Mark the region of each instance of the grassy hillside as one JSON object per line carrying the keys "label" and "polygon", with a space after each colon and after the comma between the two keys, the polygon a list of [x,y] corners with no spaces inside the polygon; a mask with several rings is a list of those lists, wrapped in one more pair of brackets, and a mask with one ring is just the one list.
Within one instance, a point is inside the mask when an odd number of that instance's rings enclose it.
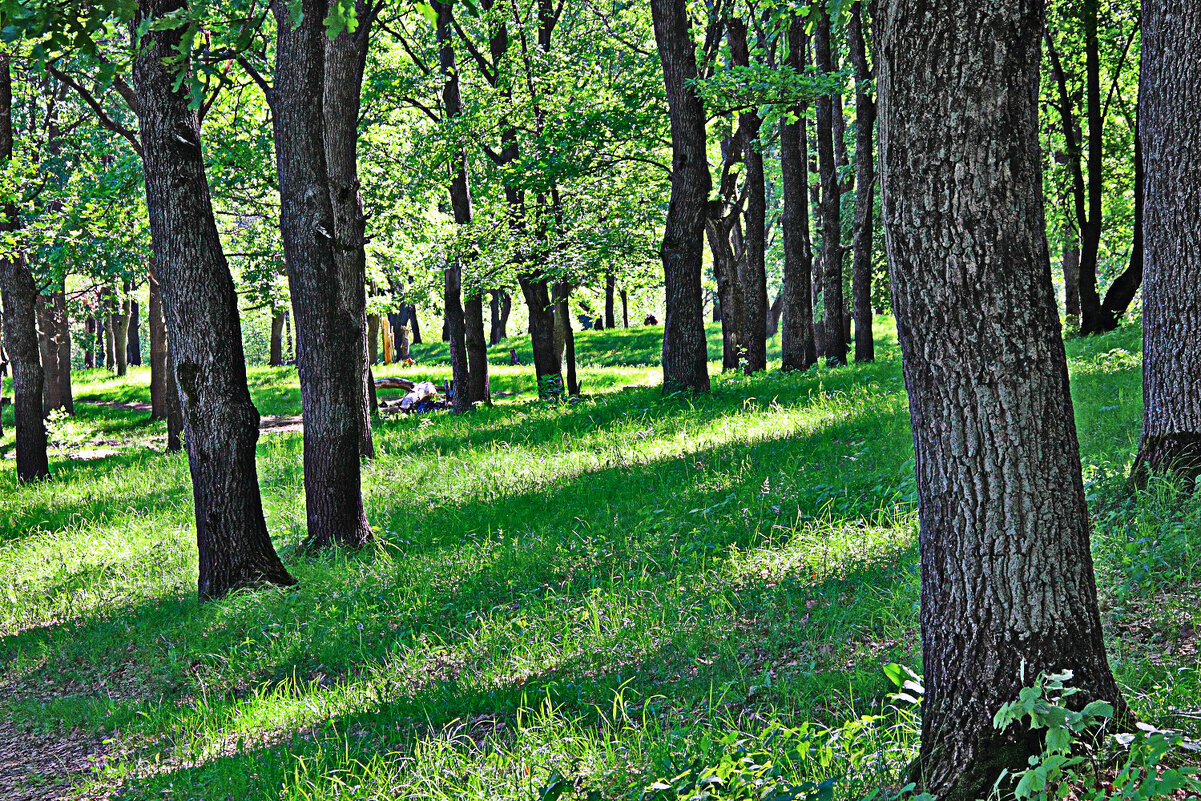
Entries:
{"label": "grassy hillside", "polygon": [[[891,784],[916,746],[915,709],[890,700],[889,662],[920,669],[913,451],[894,333],[880,325],[881,359],[871,366],[716,378],[710,397],[662,399],[656,386],[660,327],[577,334],[585,399],[556,405],[536,401],[531,367],[494,367],[495,406],[458,419],[444,413],[385,419],[375,427],[378,458],[364,467],[364,500],[381,545],[359,552],[301,556],[304,514],[299,434],[265,433],[258,446],[260,479],[270,530],[298,585],[198,605],[188,468],[182,455],[162,453],[163,428],[129,407],[79,402],[76,419],[53,422],[52,481],[17,487],[10,466],[0,473],[0,720],[0,752],[21,744],[31,755],[7,798],[74,780],[75,791],[133,799],[373,799],[638,799],[653,783],[721,762],[737,745],[771,754],[787,782],[834,779],[838,797],[860,797]],[[1138,331],[1127,328],[1106,337],[1069,343],[1074,398],[1096,533],[1094,547],[1113,666],[1138,714],[1198,734],[1201,659],[1197,645],[1201,503],[1160,485],[1132,499],[1123,480],[1137,442],[1141,411]],[[251,370],[252,393],[264,415],[298,414],[300,390],[291,368]],[[119,381],[98,370],[77,377],[78,399],[126,404],[148,401],[147,372],[139,369]],[[418,366],[376,371],[443,379],[438,343],[418,349]],[[11,410],[6,408],[4,452],[12,456]],[[710,328],[711,355],[720,356],[718,329]],[[674,790],[651,790],[646,798],[675,798]],[[492,349],[499,363],[510,344]]]}

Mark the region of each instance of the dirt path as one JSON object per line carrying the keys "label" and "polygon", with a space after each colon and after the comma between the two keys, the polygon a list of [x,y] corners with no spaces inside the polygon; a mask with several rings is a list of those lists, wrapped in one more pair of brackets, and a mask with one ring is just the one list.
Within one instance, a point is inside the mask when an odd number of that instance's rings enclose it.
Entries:
{"label": "dirt path", "polygon": [[62,799],[93,799],[103,797],[89,793],[81,795],[76,786],[93,775],[93,768],[102,762],[105,747],[102,741],[85,736],[74,730],[63,737],[37,734],[19,730],[12,723],[0,720],[0,797],[8,801],[58,801]]}

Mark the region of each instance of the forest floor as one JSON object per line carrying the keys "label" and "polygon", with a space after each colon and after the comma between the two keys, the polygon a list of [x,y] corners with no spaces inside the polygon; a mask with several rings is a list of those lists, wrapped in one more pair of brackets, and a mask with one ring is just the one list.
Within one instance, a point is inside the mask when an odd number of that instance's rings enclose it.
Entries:
{"label": "forest floor", "polygon": [[[538,402],[529,366],[494,366],[492,391],[512,395],[471,415],[388,416],[375,427],[377,459],[364,465],[364,499],[380,545],[360,551],[302,556],[304,513],[300,434],[286,431],[260,438],[259,473],[269,527],[298,587],[236,594],[201,607],[195,599],[196,563],[187,459],[163,452],[164,425],[147,422],[148,372],[135,367],[125,379],[92,370],[76,375],[77,415],[52,420],[52,480],[18,487],[9,466],[0,480],[0,797],[162,799],[672,799],[705,768],[796,783],[833,779],[837,797],[855,798],[892,785],[917,744],[916,709],[897,699],[884,667],[895,662],[920,672],[915,502],[911,438],[894,332],[885,318],[878,327],[878,362],[799,375],[717,376],[710,397],[660,397],[657,327],[578,334],[584,398],[574,403]],[[1129,701],[1143,720],[1201,735],[1201,550],[1201,500],[1160,485],[1133,498],[1124,480],[1137,443],[1141,412],[1139,332],[1129,326],[1109,336],[1067,343],[1087,489],[1095,522],[1094,553],[1112,665]],[[251,368],[252,393],[263,415],[298,415],[300,390],[292,368]],[[417,366],[376,371],[440,381],[449,373],[435,345],[416,349]],[[3,455],[13,455],[11,408],[5,408]],[[498,365],[508,360],[505,342],[493,351]]]}

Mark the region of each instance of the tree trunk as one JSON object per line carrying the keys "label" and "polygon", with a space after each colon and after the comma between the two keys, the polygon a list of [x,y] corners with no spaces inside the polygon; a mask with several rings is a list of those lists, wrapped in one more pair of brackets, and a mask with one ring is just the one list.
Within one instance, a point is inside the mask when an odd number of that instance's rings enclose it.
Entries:
{"label": "tree trunk", "polygon": [[113,341],[117,372],[117,376],[123,376],[127,374],[128,363],[127,358],[128,337],[131,315],[130,302],[128,294],[130,288],[128,280],[123,287],[123,297],[121,301],[113,304],[117,310],[113,317]]}
{"label": "tree trunk", "polygon": [[1065,243],[1062,253],[1062,269],[1065,287],[1065,312],[1068,328],[1079,328],[1081,311],[1079,288],[1079,271],[1080,251],[1077,243],[1074,239],[1069,243]]}
{"label": "tree trunk", "polygon": [[[40,362],[36,316],[37,288],[31,271],[23,255],[18,253],[10,257],[0,257],[0,293],[3,309],[3,340],[12,368],[13,382],[16,449],[16,471],[19,480],[25,482],[48,478],[47,437],[42,407],[43,375]],[[12,85],[9,53],[0,50],[0,167],[7,167],[13,155],[12,113]],[[17,207],[6,203],[0,210],[0,235],[16,232],[20,226]]]}
{"label": "tree trunk", "polygon": [[74,414],[73,392],[71,371],[72,367],[72,343],[70,331],[69,314],[64,281],[60,288],[53,293],[54,321],[58,346],[57,356],[59,393],[61,408],[68,414]]}
{"label": "tree trunk", "polygon": [[711,183],[706,153],[706,120],[701,102],[692,83],[697,78],[695,52],[685,0],[650,0],[656,40],[662,64],[670,117],[673,158],[670,199],[660,253],[664,268],[666,311],[662,357],[664,392],[708,392],[710,385],[707,369],[708,354],[704,327],[701,276],[706,205]]}
{"label": "tree trunk", "polygon": [[410,331],[410,340],[413,345],[422,344],[422,340],[415,305],[408,305],[406,308],[406,324]]}
{"label": "tree trunk", "polygon": [[1042,740],[1021,724],[997,731],[992,716],[1041,672],[1073,670],[1074,706],[1099,698],[1115,704],[1119,722],[1128,717],[1106,660],[1089,545],[1089,526],[1066,364],[1045,239],[1037,106],[1043,5],[1039,0],[999,3],[988,0],[937,0],[932,4],[883,0],[876,16],[882,179],[891,285],[913,425],[919,505],[924,686],[921,750],[912,774],[921,791],[952,800],[988,797],[1002,770],[1022,770]]}
{"label": "tree trunk", "polygon": [[555,315],[546,280],[535,280],[527,274],[518,278],[528,309],[532,351],[539,397],[544,399],[562,396],[564,387],[561,358],[555,345]]}
{"label": "tree trunk", "polygon": [[769,308],[768,312],[767,329],[766,334],[769,339],[777,334],[779,330],[780,321],[783,311],[783,293],[777,295]]}
{"label": "tree trunk", "polygon": [[407,326],[401,326],[395,328],[395,337],[393,343],[396,361],[402,361],[410,358],[410,344]]}
{"label": "tree trunk", "polygon": [[53,299],[50,295],[38,294],[35,302],[38,331],[38,342],[43,374],[42,407],[42,416],[49,416],[51,411],[62,408],[62,401],[60,391],[57,332],[54,317]]}
{"label": "tree trunk", "polygon": [[107,355],[106,349],[108,322],[108,316],[104,311],[104,301],[102,293],[97,296],[97,307],[99,312],[96,316],[95,339],[96,367],[106,367],[110,366],[105,362]]}
{"label": "tree trunk", "polygon": [[554,288],[556,308],[556,315],[562,328],[564,347],[564,363],[568,395],[580,396],[580,388],[576,372],[574,337],[569,308],[570,288],[565,282],[557,282]]}
{"label": "tree trunk", "polygon": [[[834,366],[846,364],[847,343],[844,337],[843,314],[843,292],[840,202],[841,190],[837,177],[834,126],[833,99],[831,95],[818,95],[816,102],[818,154],[820,169],[821,197],[820,212],[823,246],[822,269],[823,273],[822,298],[824,313],[824,354],[828,365]],[[820,71],[827,74],[834,71],[830,35],[831,23],[828,12],[822,11],[819,15],[814,39],[816,64]]]}
{"label": "tree trunk", "polygon": [[132,76],[142,112],[139,118],[146,192],[155,258],[174,366],[170,380],[179,398],[192,479],[199,559],[198,593],[202,600],[221,596],[238,587],[264,583],[295,584],[276,554],[265,526],[255,460],[259,417],[248,392],[236,293],[215,224],[204,166],[198,114],[190,108],[188,85],[176,86],[178,66],[163,63],[180,47],[182,28],[154,29],[153,22],[187,9],[183,0],[142,0],[130,29],[132,38],[146,22]]}
{"label": "tree trunk", "polygon": [[365,226],[357,167],[358,122],[360,114],[362,81],[370,30],[373,19],[367,2],[358,0],[355,11],[358,25],[354,31],[344,30],[332,41],[324,34],[324,81],[322,103],[325,148],[331,205],[333,214],[334,257],[338,271],[339,313],[351,320],[346,339],[354,339],[353,349],[342,352],[341,359],[349,361],[348,354],[354,353],[353,363],[358,373],[354,388],[359,420],[359,452],[362,457],[373,458],[375,453],[372,437],[366,307]]}
{"label": "tree trunk", "polygon": [[150,386],[151,408],[151,420],[164,420],[168,418],[167,399],[167,348],[165,322],[163,318],[162,300],[159,282],[156,277],[156,268],[152,265],[148,275],[149,287],[148,322],[148,333],[150,348],[150,361],[151,373]]}
{"label": "tree trunk", "polygon": [[128,331],[126,349],[126,360],[128,365],[138,366],[142,365],[141,352],[141,344],[139,328],[140,309],[137,300],[131,297],[129,303]]}
{"label": "tree trunk", "polygon": [[[739,280],[736,257],[731,244],[732,229],[738,222],[738,207],[724,191],[722,200],[710,201],[706,224],[706,234],[710,247],[717,286],[718,304],[721,309],[721,320],[723,339],[723,372],[737,370],[745,350],[743,337],[747,327],[745,323],[746,314],[742,284]],[[723,190],[734,188],[733,180],[723,178]]]}
{"label": "tree trunk", "polygon": [[272,9],[277,21],[276,66],[272,108],[281,206],[280,227],[295,322],[304,427],[304,479],[307,527],[306,548],[317,549],[335,545],[360,546],[372,538],[362,503],[360,461],[363,433],[369,414],[365,386],[364,285],[360,277],[338,263],[335,221],[326,156],[324,114],[326,3],[322,0],[304,0],[298,8],[304,15],[298,27],[291,25],[295,15],[285,0],[273,0]]}
{"label": "tree trunk", "polygon": [[482,295],[476,292],[468,296],[464,303],[465,341],[468,357],[468,378],[469,398],[472,403],[482,402],[490,405],[489,377],[487,355],[487,339],[485,335]]}
{"label": "tree trunk", "polygon": [[394,327],[391,323],[391,315],[383,316],[381,328],[383,337],[383,364],[391,364],[395,361],[394,354],[393,332]]}
{"label": "tree trunk", "polygon": [[1201,132],[1197,128],[1195,110],[1201,99],[1201,7],[1191,3],[1167,7],[1151,2],[1143,10],[1143,62],[1141,78],[1139,132],[1146,158],[1145,211],[1146,283],[1143,292],[1144,365],[1144,426],[1135,472],[1136,481],[1144,483],[1149,473],[1170,471],[1191,481],[1201,474],[1201,258],[1196,235],[1201,203],[1195,180],[1201,167]]}
{"label": "tree trunk", "polygon": [[97,324],[95,316],[89,314],[85,319],[84,365],[85,369],[93,369],[97,366],[96,361],[96,334]]}
{"label": "tree trunk", "polygon": [[507,290],[501,289],[491,292],[491,317],[490,344],[498,344],[507,337],[507,324],[512,306],[512,297]]}
{"label": "tree trunk", "polygon": [[628,303],[628,293],[626,289],[622,289],[620,292],[622,311],[623,328],[629,328]]}
{"label": "tree trunk", "polygon": [[[745,182],[746,203],[743,257],[740,261],[739,280],[743,290],[744,310],[744,325],[742,337],[745,353],[744,371],[749,375],[766,369],[767,355],[766,347],[768,308],[765,261],[766,235],[766,192],[762,146],[758,139],[762,121],[755,109],[739,113],[740,140],[743,147],[743,159],[746,165]],[[726,25],[733,64],[749,69],[750,64],[746,25],[740,19],[731,18]]]}
{"label": "tree trunk", "polygon": [[1127,268],[1114,280],[1106,294],[1101,306],[1100,325],[1102,332],[1116,329],[1142,283],[1144,264],[1143,222],[1145,197],[1145,180],[1141,138],[1136,128],[1134,140],[1135,201],[1132,246]]}
{"label": "tree trunk", "polygon": [[166,371],[164,399],[166,410],[167,432],[167,442],[166,451],[171,452],[177,452],[182,450],[183,419],[179,393],[179,387],[175,371],[175,362],[169,344],[165,354]]}
{"label": "tree trunk", "polygon": [[103,317],[104,323],[104,339],[105,367],[113,373],[117,370],[115,343],[115,336],[117,309],[115,294],[110,286],[103,290],[105,313]]}
{"label": "tree trunk", "polygon": [[604,323],[606,329],[612,329],[616,327],[615,304],[616,277],[614,273],[610,272],[606,275],[605,292],[605,316]]}
{"label": "tree trunk", "polygon": [[[813,269],[809,217],[809,189],[807,104],[791,109],[796,121],[785,118],[780,123],[782,188],[782,204],[781,227],[784,253],[783,302],[783,322],[781,334],[782,370],[805,370],[817,362],[811,286]],[[808,60],[806,56],[808,44],[803,21],[795,18],[789,25],[787,65],[798,75],[803,74]]]}
{"label": "tree trunk", "polygon": [[282,312],[276,312],[272,315],[269,351],[269,366],[282,366],[283,362],[283,332],[285,319]]}
{"label": "tree trunk", "polygon": [[374,365],[379,363],[380,321],[380,315],[368,315],[368,336],[369,364]]}
{"label": "tree trunk", "polygon": [[[472,392],[469,376],[469,359],[467,337],[468,319],[462,300],[462,266],[457,256],[445,267],[444,286],[444,307],[446,338],[449,343],[454,385],[452,406],[455,413],[463,413],[472,409]],[[434,2],[433,6],[437,14],[436,33],[443,84],[442,99],[447,119],[452,120],[462,115],[462,105],[459,76],[452,39],[453,7],[450,2]],[[460,146],[454,153],[451,166],[450,197],[457,225],[470,224],[472,216],[470,188],[466,166],[466,149]]]}
{"label": "tree trunk", "polygon": [[850,58],[854,68],[856,88],[856,123],[855,155],[856,173],[855,219],[852,235],[852,303],[855,328],[854,345],[856,363],[874,361],[874,339],[872,327],[872,257],[874,238],[874,200],[875,178],[873,136],[876,114],[876,104],[869,90],[872,73],[867,61],[867,53],[863,30],[863,13],[861,0],[856,0],[851,4],[850,20],[847,32]]}

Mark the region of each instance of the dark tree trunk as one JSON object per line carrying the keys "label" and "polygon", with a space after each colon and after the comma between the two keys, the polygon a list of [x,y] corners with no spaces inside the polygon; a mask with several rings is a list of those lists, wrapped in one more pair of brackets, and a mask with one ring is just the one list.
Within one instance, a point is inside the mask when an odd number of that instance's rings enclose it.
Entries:
{"label": "dark tree trunk", "polygon": [[141,344],[139,328],[140,309],[136,299],[131,298],[129,302],[129,317],[126,350],[126,360],[128,365],[138,366],[142,365],[141,352]]}
{"label": "dark tree trunk", "polygon": [[[462,303],[462,266],[457,256],[446,266],[444,281],[445,331],[450,350],[454,388],[452,401],[455,413],[463,413],[472,409],[472,390],[469,373],[470,367],[467,338],[467,310]],[[453,7],[450,2],[435,2],[433,6],[437,12],[436,33],[443,84],[442,96],[446,117],[451,120],[462,115],[460,83],[452,37]],[[467,173],[465,148],[460,147],[455,151],[451,167],[450,195],[456,223],[460,225],[470,224],[472,217],[470,188]]]}
{"label": "dark tree trunk", "polygon": [[358,375],[354,385],[355,402],[359,410],[359,452],[362,457],[373,458],[375,453],[372,435],[366,312],[365,225],[357,167],[357,143],[362,81],[373,14],[367,2],[358,0],[356,7],[357,28],[353,31],[343,31],[332,41],[324,35],[324,82],[322,102],[325,148],[331,205],[333,214],[334,256],[338,271],[339,312],[352,322],[346,336],[356,340],[354,347],[340,355],[344,361],[351,352]]}
{"label": "dark tree trunk", "polygon": [[519,281],[528,309],[532,351],[539,397],[544,399],[562,396],[564,387],[561,358],[555,344],[555,320],[554,309],[546,279],[535,280],[532,276],[519,276]]}
{"label": "dark tree trunk", "polygon": [[1116,329],[1143,281],[1144,255],[1143,224],[1145,197],[1145,180],[1141,138],[1136,128],[1134,140],[1135,201],[1132,246],[1127,268],[1114,280],[1106,294],[1101,306],[1100,319],[1100,327],[1102,331],[1110,331]]}
{"label": "dark tree trunk", "polygon": [[498,325],[500,316],[501,299],[500,301],[501,290],[494,290],[489,293],[489,301],[490,319],[491,323],[489,331],[489,345],[495,345],[499,343],[501,339],[499,335]]}
{"label": "dark tree trunk", "polygon": [[293,14],[285,0],[275,0],[272,7],[277,23],[276,66],[272,108],[281,204],[280,227],[295,322],[304,427],[304,476],[307,528],[306,547],[317,549],[334,545],[360,546],[372,539],[361,495],[361,441],[369,413],[365,388],[364,286],[361,278],[340,267],[336,257],[335,226],[326,156],[324,113],[326,3],[322,0],[303,0],[300,26],[292,27]]}
{"label": "dark tree trunk", "polygon": [[855,362],[869,362],[874,360],[874,338],[872,328],[872,267],[875,174],[873,144],[873,133],[876,115],[876,103],[869,90],[872,72],[868,64],[862,17],[863,13],[861,0],[852,3],[847,34],[850,59],[854,68],[856,87],[856,123],[855,155],[856,175],[855,217],[852,235],[852,302],[855,331]]}
{"label": "dark tree trunk", "polygon": [[[40,362],[36,316],[37,288],[31,271],[23,255],[17,254],[10,258],[0,257],[0,293],[3,309],[3,340],[12,369],[13,380],[16,450],[16,471],[19,480],[26,482],[48,478],[47,437],[42,407],[43,375]],[[9,54],[0,50],[0,167],[7,167],[13,153],[12,113],[12,85]],[[20,223],[16,206],[6,203],[0,210],[0,235],[19,230]]]}
{"label": "dark tree trunk", "polygon": [[[177,68],[163,62],[179,50],[182,28],[154,30],[152,23],[142,37],[132,74],[142,113],[139,118],[147,201],[158,278],[174,364],[170,382],[178,393],[192,478],[199,558],[198,592],[201,599],[217,598],[238,587],[266,583],[295,584],[275,553],[264,520],[255,461],[259,417],[248,392],[235,288],[218,237],[205,173],[198,116],[191,108],[187,85],[176,88]],[[187,8],[182,0],[142,0],[130,29],[133,37],[142,23],[151,23]]]}
{"label": "dark tree trunk", "polygon": [[58,347],[57,355],[59,392],[61,408],[69,414],[74,414],[73,392],[71,371],[72,365],[72,346],[68,306],[64,280],[62,287],[53,294],[54,318]]}
{"label": "dark tree trunk", "polygon": [[489,378],[487,356],[487,339],[485,334],[482,296],[477,292],[472,292],[464,302],[465,341],[468,357],[468,378],[469,398],[472,403],[481,402],[490,404]]}
{"label": "dark tree trunk", "polygon": [[[762,122],[756,110],[752,109],[739,114],[740,137],[746,169],[745,180],[746,205],[743,256],[740,262],[739,279],[744,295],[744,328],[742,337],[745,350],[744,372],[751,374],[766,369],[767,355],[766,347],[768,308],[765,261],[766,233],[766,190],[762,146],[758,139]],[[746,25],[739,19],[733,18],[726,23],[733,65],[749,68],[750,64]]]}
{"label": "dark tree trunk", "polygon": [[117,306],[114,293],[111,287],[103,289],[103,301],[105,312],[103,316],[104,334],[105,367],[111,371],[115,372],[117,368],[115,345],[115,325],[117,314]]}
{"label": "dark tree trunk", "polygon": [[110,367],[104,360],[107,358],[106,345],[108,338],[108,315],[104,311],[104,300],[102,292],[97,299],[97,305],[99,313],[96,316],[96,325],[95,330],[96,338],[95,342],[96,362],[96,367]]}
{"label": "dark tree trunk", "polygon": [[[368,315],[368,343],[369,363],[374,365],[379,363],[380,315]],[[281,333],[282,331],[282,318],[281,320]]]}
{"label": "dark tree trunk", "polygon": [[779,330],[780,321],[783,313],[783,307],[784,297],[781,292],[775,299],[769,308],[768,313],[767,330],[766,334],[769,339],[777,334]]}
{"label": "dark tree trunk", "polygon": [[1145,210],[1146,283],[1143,292],[1144,368],[1144,427],[1135,473],[1136,482],[1145,482],[1148,473],[1170,471],[1190,480],[1201,474],[1201,258],[1196,233],[1201,214],[1201,200],[1196,183],[1201,164],[1201,131],[1197,128],[1196,109],[1201,99],[1201,6],[1186,3],[1169,6],[1150,2],[1143,9],[1143,63],[1141,75],[1139,133],[1146,157]]}
{"label": "dark tree trunk", "polygon": [[[782,294],[784,299],[781,338],[782,370],[804,370],[816,363],[816,356],[811,285],[813,271],[809,217],[809,189],[807,104],[791,109],[796,121],[782,119],[780,127],[783,206],[781,220],[784,254],[784,272]],[[803,74],[807,62],[806,53],[808,45],[801,20],[793,20],[789,27],[787,64],[797,74]]]}
{"label": "dark tree trunk", "polygon": [[159,282],[156,277],[156,268],[152,267],[149,273],[148,336],[149,337],[151,378],[150,380],[151,420],[167,420],[167,350],[166,333]]}
{"label": "dark tree trunk", "polygon": [[[710,202],[706,225],[706,234],[710,247],[717,286],[718,300],[716,306],[721,308],[720,319],[723,337],[723,372],[737,370],[744,352],[743,336],[746,329],[745,320],[744,287],[739,280],[736,257],[731,243],[732,231],[738,220],[738,207],[723,195],[723,199]],[[733,181],[722,181],[732,186]]]}
{"label": "dark tree trunk", "polygon": [[[816,101],[818,154],[820,169],[821,196],[820,213],[823,251],[822,264],[823,280],[822,287],[824,347],[823,353],[829,366],[846,364],[847,343],[844,337],[843,314],[844,303],[843,292],[840,197],[841,189],[837,179],[833,99],[831,95],[819,95]],[[828,12],[819,13],[814,40],[816,65],[822,73],[832,73],[834,68],[830,38],[831,23]]]}
{"label": "dark tree trunk", "polygon": [[629,328],[628,303],[628,293],[626,289],[622,289],[620,293],[622,308],[622,314],[623,328]]}
{"label": "dark tree trunk", "polygon": [[[1089,525],[1063,345],[1045,240],[1038,121],[1039,42],[1044,8],[1041,1],[940,0],[921,5],[905,0],[884,0],[876,11],[882,181],[892,292],[913,425],[919,505],[924,686],[921,751],[913,775],[921,789],[942,800],[987,798],[1002,770],[1022,770],[1041,740],[1021,724],[997,731],[992,716],[1041,672],[1072,670],[1073,705],[1100,698],[1114,704],[1121,722],[1128,716],[1106,660],[1089,545]],[[967,87],[1005,87],[1002,92],[961,90]]]}
{"label": "dark tree trunk", "polygon": [[616,283],[616,275],[611,272],[606,275],[605,292],[605,318],[604,323],[606,329],[613,329],[616,325],[615,305]]}
{"label": "dark tree trunk", "polygon": [[269,347],[269,366],[282,366],[283,362],[283,333],[285,318],[283,312],[277,312],[272,315],[270,340]]}
{"label": "dark tree trunk", "polygon": [[410,340],[413,345],[422,344],[422,340],[415,305],[408,305],[406,315],[406,324],[410,331]]}
{"label": "dark tree trunk", "polygon": [[561,326],[564,345],[564,355],[563,360],[565,369],[568,395],[577,396],[581,393],[576,371],[574,336],[569,307],[570,288],[567,284],[560,282],[554,286],[556,314]]}
{"label": "dark tree trunk", "polygon": [[96,330],[97,326],[95,317],[89,314],[85,319],[84,363],[85,369],[93,369],[97,366],[96,361]]}
{"label": "dark tree trunk", "polygon": [[43,374],[42,407],[43,416],[48,416],[51,411],[63,408],[60,392],[57,333],[54,317],[53,299],[50,295],[39,294],[35,302],[37,319],[39,350]]}
{"label": "dark tree trunk", "polygon": [[490,343],[497,344],[507,337],[507,324],[512,308],[512,295],[506,290],[502,289],[492,292],[491,322]]}
{"label": "dark tree trunk", "polygon": [[710,387],[707,365],[708,355],[704,326],[701,282],[706,204],[711,184],[706,152],[706,124],[704,110],[691,82],[697,77],[695,52],[685,0],[652,0],[651,5],[656,40],[663,67],[671,123],[673,158],[670,199],[661,251],[664,270],[666,309],[662,355],[664,392],[707,392]]}
{"label": "dark tree trunk", "polygon": [[1065,313],[1068,326],[1072,328],[1079,328],[1081,311],[1079,288],[1079,271],[1080,251],[1073,233],[1073,240],[1069,243],[1065,243],[1062,254],[1062,269],[1065,287]]}

